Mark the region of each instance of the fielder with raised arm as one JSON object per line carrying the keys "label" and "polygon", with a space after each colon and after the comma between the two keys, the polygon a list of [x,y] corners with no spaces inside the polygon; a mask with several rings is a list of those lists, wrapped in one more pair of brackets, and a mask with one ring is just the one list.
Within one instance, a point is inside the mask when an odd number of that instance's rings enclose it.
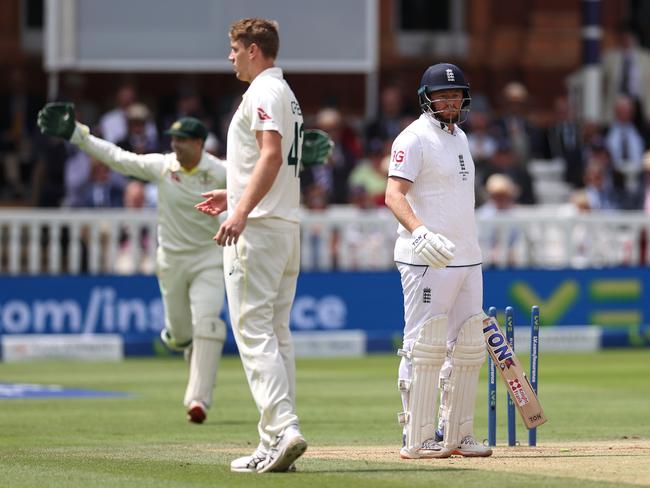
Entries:
{"label": "fielder with raised arm", "polygon": [[250,84],[229,126],[227,141],[227,192],[217,191],[206,194],[207,200],[196,208],[212,215],[228,209],[228,216],[214,238],[224,248],[225,281],[232,327],[249,385],[260,414],[258,429],[260,442],[253,454],[232,460],[231,470],[237,472],[280,472],[292,470],[294,461],[306,451],[307,443],[300,430],[295,403],[295,361],[289,322],[300,265],[300,245],[298,212],[300,195],[299,177],[301,160],[306,163],[305,148],[316,159],[325,159],[331,150],[331,140],[323,133],[310,133],[309,144],[303,145],[303,119],[299,103],[275,62],[279,47],[277,23],[264,19],[242,19],[232,25],[229,33],[231,50],[229,56],[238,79]]}
{"label": "fielder with raised arm", "polygon": [[165,327],[161,332],[161,339],[171,350],[186,350],[189,354],[190,372],[184,400],[188,421],[202,424],[212,403],[217,371],[226,335],[226,327],[220,316],[224,300],[223,259],[221,250],[215,247],[212,238],[218,223],[213,217],[196,212],[194,206],[203,199],[201,194],[212,188],[225,188],[226,170],[222,161],[205,152],[204,143],[208,133],[203,123],[193,117],[185,117],[175,122],[167,132],[171,137],[172,153],[140,155],[125,151],[112,143],[90,135],[88,127],[75,121],[74,106],[69,103],[49,103],[39,112],[38,125],[44,134],[67,139],[87,153],[118,172],[155,183],[158,189],[158,229],[157,274],[165,311]]}
{"label": "fielder with raised arm", "polygon": [[[400,454],[403,459],[444,458],[454,455],[473,457],[491,456],[492,450],[476,442],[473,436],[473,420],[479,371],[486,355],[483,331],[481,250],[478,243],[474,212],[474,166],[465,133],[457,126],[466,118],[470,104],[469,85],[456,65],[441,63],[429,67],[424,74],[417,94],[423,114],[398,135],[393,144],[385,202],[400,222],[394,255],[401,276],[404,298],[405,327],[398,380],[404,410],[398,416],[403,428],[403,444]],[[439,384],[441,398],[437,425],[436,414]]]}

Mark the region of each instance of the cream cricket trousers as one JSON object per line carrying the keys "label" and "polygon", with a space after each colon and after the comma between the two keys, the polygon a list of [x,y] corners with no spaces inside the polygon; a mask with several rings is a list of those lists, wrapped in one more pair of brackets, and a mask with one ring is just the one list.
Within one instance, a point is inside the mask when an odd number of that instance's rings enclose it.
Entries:
{"label": "cream cricket trousers", "polygon": [[289,425],[299,423],[295,410],[295,363],[293,346],[289,325],[291,307],[294,299],[300,263],[300,248],[299,225],[278,219],[265,218],[249,220],[236,245],[224,247],[224,274],[232,328],[252,395],[260,413],[258,428],[261,443],[268,449],[271,442]]}
{"label": "cream cricket trousers", "polygon": [[208,409],[212,403],[213,393],[218,365],[226,335],[225,323],[220,318],[224,300],[224,287],[222,261],[222,248],[215,244],[210,243],[206,247],[188,252],[170,252],[159,247],[157,253],[157,274],[165,312],[165,326],[174,339],[178,344],[193,343],[193,350],[190,365],[189,379],[183,404],[187,407],[192,400],[201,401]]}

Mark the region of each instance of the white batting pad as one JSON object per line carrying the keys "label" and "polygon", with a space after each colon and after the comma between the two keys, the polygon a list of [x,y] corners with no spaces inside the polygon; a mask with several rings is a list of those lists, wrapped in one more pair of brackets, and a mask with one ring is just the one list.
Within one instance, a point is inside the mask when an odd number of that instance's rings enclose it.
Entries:
{"label": "white batting pad", "polygon": [[486,347],[482,331],[484,314],[478,314],[471,317],[461,326],[458,338],[451,356],[451,373],[448,379],[441,378],[441,388],[445,390],[441,412],[445,424],[444,437],[444,447],[452,449],[457,447],[464,436],[472,434],[476,393],[480,369],[486,357]]}
{"label": "white batting pad", "polygon": [[406,436],[405,447],[409,450],[417,451],[424,441],[434,436],[438,381],[440,370],[446,355],[446,340],[447,316],[439,315],[430,319],[422,325],[417,338],[410,351],[399,350],[398,354],[405,356],[411,363],[411,380],[400,380],[399,385],[400,391],[408,391],[407,410],[399,415],[399,420],[405,427]]}

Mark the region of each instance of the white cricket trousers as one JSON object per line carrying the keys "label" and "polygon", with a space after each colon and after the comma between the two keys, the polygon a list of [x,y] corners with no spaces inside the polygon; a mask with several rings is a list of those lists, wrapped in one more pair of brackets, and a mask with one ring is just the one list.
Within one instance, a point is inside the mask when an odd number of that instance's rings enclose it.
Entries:
{"label": "white cricket trousers", "polygon": [[249,385],[260,414],[258,428],[261,442],[267,449],[272,441],[289,425],[299,423],[295,410],[295,364],[293,344],[289,327],[291,307],[294,299],[300,264],[299,224],[271,218],[249,220],[236,245],[224,247],[224,274],[232,328]]}
{"label": "white cricket trousers", "polygon": [[[479,265],[467,267],[450,267],[438,269],[401,263],[397,263],[403,288],[405,321],[403,345],[403,349],[410,350],[418,335],[421,326],[432,317],[439,315],[446,315],[448,319],[447,328],[447,346],[448,356],[441,370],[441,376],[448,377],[451,373],[451,364],[449,354],[456,342],[461,327],[467,319],[482,312],[483,288],[482,267]],[[411,379],[411,362],[406,358],[402,358],[399,369],[399,379]],[[403,396],[404,409],[407,402]]]}
{"label": "white cricket trousers", "polygon": [[211,243],[204,247],[190,252],[170,252],[158,247],[157,258],[157,274],[165,312],[165,326],[177,343],[181,344],[193,342],[194,350],[190,366],[189,379],[184,401],[186,407],[194,400],[201,401],[208,409],[212,402],[218,364],[226,334],[225,324],[220,317],[224,300],[224,286],[222,262],[222,248],[215,243]]}

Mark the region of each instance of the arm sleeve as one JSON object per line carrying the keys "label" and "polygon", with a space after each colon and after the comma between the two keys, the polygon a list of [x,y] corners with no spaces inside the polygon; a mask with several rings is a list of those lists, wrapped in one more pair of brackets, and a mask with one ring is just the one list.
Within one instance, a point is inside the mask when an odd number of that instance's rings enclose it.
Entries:
{"label": "arm sleeve", "polygon": [[255,91],[252,95],[250,107],[252,111],[251,116],[251,131],[261,131],[270,130],[279,132],[282,137],[283,119],[283,106],[281,93],[272,86],[264,87],[264,91],[259,89]]}
{"label": "arm sleeve", "polygon": [[389,176],[396,176],[414,182],[422,167],[423,153],[420,140],[416,134],[412,132],[402,132],[395,140],[392,146],[390,163],[389,168]]}
{"label": "arm sleeve", "polygon": [[136,154],[122,149],[112,143],[96,137],[89,134],[86,127],[78,124],[70,141],[92,157],[101,161],[112,169],[120,173],[147,181],[157,182],[164,177],[166,157],[164,154],[154,153],[142,155]]}

